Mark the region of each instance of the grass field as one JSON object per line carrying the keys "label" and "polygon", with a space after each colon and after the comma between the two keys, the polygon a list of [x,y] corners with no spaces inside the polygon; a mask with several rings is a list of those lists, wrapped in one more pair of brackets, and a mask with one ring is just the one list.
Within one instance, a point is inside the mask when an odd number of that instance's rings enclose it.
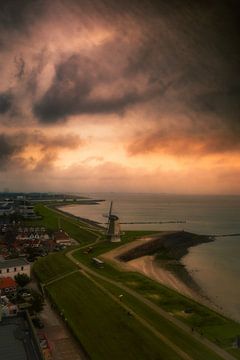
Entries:
{"label": "grass field", "polygon": [[[99,289],[96,285],[79,273],[69,275],[47,286],[47,289],[53,302],[57,305],[59,312],[63,312],[73,332],[90,355],[92,359],[110,359],[114,358],[119,359],[181,359],[171,348],[152,334],[133,316],[129,317],[126,310],[116,303]],[[196,360],[217,360],[220,358],[188,335],[150,309],[145,305],[128,294],[124,294],[124,304],[127,304],[136,313],[152,325],[161,333],[181,349],[182,349]],[[56,269],[61,269],[63,275],[74,270],[71,263],[66,262],[64,255],[54,254],[54,257],[41,259],[39,265],[35,270],[38,273],[44,274],[43,279],[47,280],[47,274],[51,274],[48,280],[51,280],[54,273],[52,270],[52,264],[56,264]],[[119,293],[119,289],[102,281],[100,281],[106,289],[118,298]],[[55,275],[60,276],[59,271],[55,271]]]}
{"label": "grass field", "polygon": [[41,283],[44,283],[53,279],[57,277],[68,273],[76,269],[77,269],[76,265],[67,258],[66,257],[63,253],[52,253],[54,254],[50,254],[46,257],[40,258],[34,264],[33,269],[34,271]]}
{"label": "grass field", "polygon": [[[190,336],[186,332],[182,331],[172,323],[167,320],[152,310],[134,297],[127,293],[121,290],[122,299],[122,303],[127,304],[131,308],[133,312],[143,317],[150,323],[159,331],[163,334],[170,339],[174,339],[174,343],[180,348],[182,349],[195,360],[215,359],[219,359],[219,357],[206,347]],[[97,279],[103,286],[116,296],[119,296],[119,288],[103,280]]]}
{"label": "grass field", "polygon": [[[132,272],[125,272],[121,271],[109,263],[105,263],[104,268],[97,270],[101,272],[101,274],[117,281],[133,289],[171,314],[188,325],[192,327],[209,339],[230,352],[240,359],[240,350],[232,348],[232,343],[240,333],[240,324],[219,314],[212,310],[180,294],[175,291],[148,278],[138,273]],[[96,255],[98,256],[118,245],[117,244],[97,244],[94,248],[93,254],[84,254],[81,250],[75,253],[74,257],[92,269],[96,271],[95,266],[91,262],[91,257]],[[185,312],[186,309],[191,309],[191,312],[187,314]]]}
{"label": "grass field", "polygon": [[[80,273],[75,273],[67,276],[47,286],[50,295],[60,310],[64,309],[64,313],[74,333],[94,359],[108,359],[113,358],[138,359],[180,359],[166,344],[159,344],[159,338],[155,339],[143,325],[128,317],[123,309]],[[76,259],[96,271],[109,278],[114,279],[137,292],[190,326],[199,332],[240,359],[240,351],[231,347],[236,336],[240,334],[240,324],[228,319],[184,296],[138,273],[130,272],[123,272],[109,263],[105,263],[104,269],[97,269],[91,262],[91,258],[98,256],[118,246],[142,236],[149,235],[154,232],[126,232],[120,244],[109,243],[105,241],[101,241],[94,245],[91,253],[85,254],[83,249],[79,249],[75,254]],[[156,316],[148,307],[129,295],[125,295],[124,299],[130,307],[160,331],[175,341],[178,346],[188,352],[196,360],[209,359],[219,359],[216,355],[205,349],[201,349],[198,343],[175,328],[167,321]],[[65,257],[64,253],[57,253],[38,260],[34,265],[34,269],[40,281],[45,283],[75,270],[75,265]],[[62,215],[61,226],[75,238],[84,245],[96,240],[98,232],[93,233],[81,228],[75,219],[69,218]],[[43,216],[42,224],[53,229],[58,225],[58,215],[51,209],[38,205],[40,211]],[[105,282],[104,287],[112,294],[117,295],[119,290]],[[191,312],[186,315],[185,310],[190,308]],[[105,346],[110,337],[111,343]],[[112,309],[111,315],[106,308]],[[126,352],[127,344],[131,349]],[[142,357],[148,350],[148,356]],[[123,330],[126,326],[125,334]]]}
{"label": "grass field", "polygon": [[88,229],[88,225],[68,216],[63,215],[65,214],[58,213],[42,204],[36,204],[35,209],[43,218],[39,220],[24,221],[27,225],[36,226],[43,226],[53,231],[58,229],[60,224],[61,228],[67,232],[70,236],[76,240],[81,243],[85,243],[94,241],[97,237],[99,233],[96,229],[95,233]]}
{"label": "grass field", "polygon": [[80,340],[85,349],[90,355],[92,359],[100,360],[104,359],[127,360],[145,359],[166,360],[178,360],[181,358],[163,342],[155,336],[135,319],[127,314],[125,310],[102,292],[99,288],[93,285],[89,280],[77,273],[48,286],[48,290],[51,297],[57,305],[59,309],[63,313],[76,337]]}

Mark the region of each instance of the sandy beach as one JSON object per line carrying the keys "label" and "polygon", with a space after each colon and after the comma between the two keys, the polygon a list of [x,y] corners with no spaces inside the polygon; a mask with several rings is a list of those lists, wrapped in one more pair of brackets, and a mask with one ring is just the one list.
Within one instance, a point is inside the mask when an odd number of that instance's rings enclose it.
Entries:
{"label": "sandy beach", "polygon": [[161,266],[159,261],[156,261],[154,255],[150,255],[142,256],[138,258],[125,262],[118,259],[118,257],[127,252],[137,247],[142,244],[146,244],[154,239],[160,239],[167,234],[171,232],[162,232],[162,233],[152,237],[144,237],[130,243],[121,246],[100,256],[103,260],[107,260],[111,262],[118,267],[125,271],[135,271],[141,273],[146,276],[181,293],[198,301],[205,302],[209,302],[201,296],[198,292],[186,283],[179,277],[177,275]]}
{"label": "sandy beach", "polygon": [[199,295],[171,272],[161,267],[156,261],[153,256],[144,256],[142,257],[128,262],[129,267],[131,270],[135,270],[143,274],[148,277],[176,290],[181,293],[195,298]]}

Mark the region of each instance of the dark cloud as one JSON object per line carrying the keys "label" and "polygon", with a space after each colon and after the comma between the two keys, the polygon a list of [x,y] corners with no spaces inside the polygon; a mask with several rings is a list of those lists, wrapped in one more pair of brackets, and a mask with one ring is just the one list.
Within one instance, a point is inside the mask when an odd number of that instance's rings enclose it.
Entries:
{"label": "dark cloud", "polygon": [[8,166],[13,156],[20,152],[24,147],[23,139],[19,141],[15,141],[17,140],[12,136],[10,136],[6,134],[0,134],[0,170]]}
{"label": "dark cloud", "polygon": [[229,84],[229,88],[225,90],[219,91],[206,92],[202,94],[192,97],[189,106],[193,108],[197,112],[209,114],[217,116],[221,119],[227,119],[230,126],[235,123],[236,127],[240,131],[240,86],[232,87]]}
{"label": "dark cloud", "polygon": [[150,131],[140,132],[134,136],[127,148],[128,153],[132,156],[134,155],[143,154],[154,153],[171,155],[179,157],[192,156],[205,156],[214,154],[233,153],[240,153],[240,145],[239,141],[240,131],[240,127],[235,131],[227,124],[222,123],[222,121],[208,118],[208,121],[198,122],[190,122],[183,119],[179,118],[179,123],[173,121],[171,127],[161,126],[155,126],[154,131]]}
{"label": "dark cloud", "polygon": [[[151,110],[151,119],[155,119],[152,132],[145,131],[144,127],[148,124],[149,116],[146,111],[139,122],[139,132],[128,147],[131,154],[148,151],[179,152],[204,154],[208,153],[239,150],[238,139],[240,132],[240,97],[239,84],[240,64],[239,25],[239,3],[233,0],[192,2],[188,0],[150,1],[124,1],[117,2],[112,0],[96,1],[84,0],[40,1],[0,1],[1,42],[10,43],[8,35],[13,31],[16,39],[22,39],[23,33],[29,32],[29,48],[34,47],[36,38],[39,42],[39,49],[28,58],[20,50],[18,56],[12,49],[10,61],[15,61],[17,79],[21,79],[21,89],[18,81],[10,88],[17,93],[19,97],[4,93],[0,94],[0,113],[7,115],[12,106],[32,109],[33,121],[39,120],[41,126],[59,123],[74,115],[111,114],[121,114],[123,122],[127,118],[125,110],[131,107],[142,109],[147,104]],[[87,37],[93,28],[111,34],[101,41],[94,43],[95,39],[90,37],[89,43],[77,49],[74,41],[71,49],[70,43],[83,33]],[[61,43],[57,36],[68,31],[64,18],[72,28],[74,39],[69,36],[69,44]],[[50,25],[51,19],[59,33],[44,35],[41,43],[41,35],[46,25]],[[46,56],[40,46],[47,47],[50,55]],[[40,27],[35,28],[36,21]],[[38,137],[37,142],[42,143]]]}
{"label": "dark cloud", "polygon": [[[129,4],[124,1],[119,4],[112,1],[99,2],[98,6],[88,1],[80,2],[69,2],[80,10],[84,9],[89,16],[92,6],[92,17],[85,17],[90,22],[96,16],[98,22],[101,17],[109,22],[110,27],[118,31],[114,39],[98,47],[97,52],[72,55],[59,62],[56,66],[56,74],[51,85],[45,93],[33,106],[34,115],[43,123],[52,123],[57,122],[77,114],[87,114],[120,113],[131,105],[137,104],[157,96],[159,101],[165,101],[165,86],[172,92],[172,98],[165,104],[170,107],[169,102],[174,107],[176,103],[180,102],[185,105],[186,114],[194,111],[199,115],[205,112],[207,106],[216,115],[220,114],[228,122],[228,112],[238,112],[238,97],[230,95],[231,89],[239,82],[236,74],[240,74],[240,48],[238,42],[239,24],[237,20],[237,1],[213,1],[208,2],[204,1],[199,4],[187,1],[172,1],[166,2],[142,1]],[[103,86],[103,94],[107,87],[108,94],[102,97],[100,91],[96,94],[95,89]],[[145,80],[144,87],[139,81],[140,74]],[[213,96],[218,93],[223,96]],[[67,2],[63,2],[68,9]],[[99,12],[98,18],[95,11]]]}
{"label": "dark cloud", "polygon": [[[150,88],[143,92],[137,88],[136,84],[130,83],[128,87],[122,90],[118,84],[118,71],[114,74],[111,68],[107,70],[97,62],[99,60],[77,55],[74,55],[63,62],[56,66],[56,74],[50,87],[41,99],[35,104],[33,109],[34,113],[42,123],[53,123],[62,120],[71,115],[84,114],[118,113],[122,111],[128,106],[147,99],[152,93]],[[101,86],[107,90],[107,95],[103,96],[101,93]],[[97,87],[99,90],[99,94],[93,94]]]}
{"label": "dark cloud", "polygon": [[[54,161],[57,159],[59,152],[64,149],[75,149],[83,145],[84,142],[78,136],[71,134],[50,136],[38,131],[32,132],[16,132],[12,134],[0,133],[0,171],[14,166],[19,167],[24,167],[30,165],[39,171],[39,170],[53,165]],[[30,146],[39,148],[38,155],[40,155],[38,159],[34,159],[29,152],[27,159],[22,153]]]}
{"label": "dark cloud", "polygon": [[81,145],[83,145],[83,142],[78,135],[69,134],[62,135],[48,136],[39,131],[36,131],[27,135],[26,134],[26,138],[28,142],[28,143],[32,143],[41,146],[43,150],[54,149],[75,149]]}
{"label": "dark cloud", "polygon": [[9,110],[10,110],[12,104],[12,100],[13,100],[12,96],[10,92],[3,92],[5,93],[0,93],[0,114],[4,114]]}
{"label": "dark cloud", "polygon": [[0,25],[2,29],[12,30],[10,29],[18,30],[22,30],[29,25],[29,17],[33,17],[37,18],[41,14],[41,10],[44,3],[44,1],[40,0],[1,0],[0,5]]}

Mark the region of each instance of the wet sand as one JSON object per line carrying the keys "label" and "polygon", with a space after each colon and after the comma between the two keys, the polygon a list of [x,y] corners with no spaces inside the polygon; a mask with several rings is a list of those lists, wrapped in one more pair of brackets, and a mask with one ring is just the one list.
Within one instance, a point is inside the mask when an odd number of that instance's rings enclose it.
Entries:
{"label": "wet sand", "polygon": [[[179,292],[180,293],[192,298],[197,301],[204,303],[208,306],[210,305],[209,301],[198,291],[191,286],[190,282],[185,282],[179,277],[174,273],[161,266],[161,262],[157,261],[154,255],[150,255],[142,256],[138,258],[125,262],[119,260],[119,256],[129,251],[142,244],[144,244],[155,239],[160,239],[167,234],[171,232],[164,232],[160,234],[152,237],[144,237],[130,243],[121,246],[100,256],[104,260],[108,260],[114,265],[121,268],[121,270],[128,271],[135,271],[140,273],[162,284]],[[189,273],[189,279],[191,276]]]}
{"label": "wet sand", "polygon": [[143,274],[148,277],[176,290],[181,293],[195,298],[199,295],[192,289],[171,272],[165,269],[160,266],[159,262],[156,261],[154,256],[144,256],[134,260],[129,261],[128,264],[131,269],[139,272]]}

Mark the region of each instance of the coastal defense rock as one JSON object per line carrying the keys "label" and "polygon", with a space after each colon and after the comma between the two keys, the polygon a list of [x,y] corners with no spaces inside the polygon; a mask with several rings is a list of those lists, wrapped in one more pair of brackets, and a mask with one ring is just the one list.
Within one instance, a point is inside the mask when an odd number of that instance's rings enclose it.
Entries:
{"label": "coastal defense rock", "polygon": [[202,243],[207,242],[213,241],[212,237],[207,236],[203,235],[199,235],[183,231],[179,231],[177,232],[167,233],[146,243],[139,245],[132,249],[120,255],[118,259],[125,262],[147,255],[151,255],[155,254],[160,251],[164,251],[164,255],[177,260],[187,254],[188,248]]}

